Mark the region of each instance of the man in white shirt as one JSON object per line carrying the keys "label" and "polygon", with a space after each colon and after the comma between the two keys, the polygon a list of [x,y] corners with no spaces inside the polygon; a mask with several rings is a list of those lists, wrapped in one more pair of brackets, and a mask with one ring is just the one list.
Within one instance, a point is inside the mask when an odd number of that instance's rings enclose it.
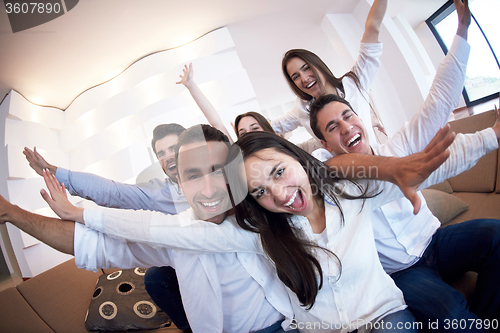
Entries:
{"label": "man in white shirt", "polygon": [[[100,267],[119,267],[124,268],[168,264],[174,267],[178,276],[180,289],[187,317],[193,332],[283,332],[283,328],[289,328],[293,313],[286,289],[276,275],[274,267],[265,256],[253,253],[194,254],[163,248],[155,248],[137,243],[127,243],[89,229],[82,225],[41,217],[10,206],[1,197],[0,208],[0,224],[7,220],[57,249],[70,254],[74,253],[77,265],[94,270]],[[176,152],[179,172],[177,178],[192,209],[171,217],[177,218],[185,225],[195,225],[201,228],[210,222],[217,224],[224,222],[235,223],[227,217],[232,206],[223,170],[226,164],[229,142],[226,136],[219,131],[207,125],[199,125],[186,130],[180,137]],[[54,179],[49,173],[44,171],[45,179]],[[205,222],[195,221],[202,218]]]}
{"label": "man in white shirt", "polygon": [[[88,173],[71,171],[48,163],[37,151],[36,147],[32,150],[25,147],[23,153],[35,172],[42,176],[42,170],[46,169],[57,178],[60,183],[65,185],[71,195],[77,196],[91,200],[100,206],[126,209],[159,211],[169,214],[178,214],[188,209],[189,205],[177,182],[177,168],[174,149],[179,137],[185,130],[184,126],[174,123],[157,125],[154,130],[151,146],[167,178],[163,179],[154,178],[148,182],[136,184],[126,184],[107,179]],[[168,315],[179,329],[189,330],[189,325],[183,307],[176,275],[174,268],[167,266],[161,267],[150,267],[143,278],[146,289],[155,303]]]}
{"label": "man in white shirt", "polygon": [[[454,330],[453,322],[477,323],[478,318],[492,320],[500,317],[500,220],[476,220],[454,225],[438,230],[440,223],[432,214],[425,203],[425,199],[419,194],[422,200],[422,206],[418,215],[413,215],[413,206],[404,198],[390,203],[374,211],[372,219],[376,244],[380,259],[385,269],[403,292],[406,302],[419,321],[434,328],[439,327],[438,331]],[[425,143],[425,137],[431,135],[435,120],[432,105],[416,116],[384,145],[370,146],[365,126],[346,100],[334,95],[327,95],[319,98],[311,109],[311,126],[327,150],[337,155],[352,153],[371,154],[386,156],[406,156]],[[497,121],[495,126],[474,134],[458,134],[454,142],[450,147],[450,159],[454,159],[462,169],[458,173],[471,167],[483,156],[490,151],[498,148],[498,140],[500,136],[500,112],[497,110]],[[479,273],[474,296],[467,302],[463,295],[444,282],[446,278],[471,270]],[[438,102],[439,89],[440,85],[433,85],[434,104]],[[484,326],[469,325],[474,329],[482,330]]]}

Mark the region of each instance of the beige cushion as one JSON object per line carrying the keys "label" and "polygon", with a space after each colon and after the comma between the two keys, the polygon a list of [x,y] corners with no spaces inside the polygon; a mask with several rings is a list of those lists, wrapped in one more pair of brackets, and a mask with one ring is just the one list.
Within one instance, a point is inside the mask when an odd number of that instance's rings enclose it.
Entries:
{"label": "beige cushion", "polygon": [[16,288],[10,288],[0,292],[0,331],[5,332],[41,333],[53,333],[53,330],[42,320],[21,295]]}
{"label": "beige cushion", "polygon": [[429,208],[434,215],[438,218],[442,225],[444,225],[452,219],[469,208],[468,204],[462,200],[452,195],[438,190],[430,189],[423,189],[422,192]]}
{"label": "beige cushion", "polygon": [[453,196],[462,200],[468,203],[469,207],[467,211],[453,219],[449,224],[454,224],[474,219],[487,218],[500,219],[500,195],[492,193],[487,194],[485,193],[474,193],[460,192],[458,193],[452,193]]}
{"label": "beige cushion", "polygon": [[20,293],[24,298],[36,311],[41,318],[56,332],[88,333],[85,327],[84,321],[91,298],[94,291],[96,281],[100,274],[76,268],[74,258],[68,261],[59,265],[24,282],[17,287]]}
{"label": "beige cushion", "polygon": [[495,150],[482,157],[475,166],[453,178],[449,178],[448,180],[455,192],[465,192],[488,193],[495,191],[495,186],[497,166],[497,151]]}
{"label": "beige cushion", "polygon": [[432,189],[441,191],[449,194],[453,193],[453,189],[448,180],[446,180],[441,183],[430,186],[429,189]]}

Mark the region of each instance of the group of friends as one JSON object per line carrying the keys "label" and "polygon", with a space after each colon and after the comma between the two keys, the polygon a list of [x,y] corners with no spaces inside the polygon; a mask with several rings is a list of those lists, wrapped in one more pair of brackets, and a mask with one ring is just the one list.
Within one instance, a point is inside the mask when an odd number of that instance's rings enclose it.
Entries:
{"label": "group of friends", "polygon": [[[196,125],[186,129],[178,124],[158,125],[153,132],[152,147],[167,177],[136,185],[123,184],[86,173],[71,171],[50,164],[34,149],[25,148],[24,153],[32,168],[45,179],[48,190],[40,193],[60,219],[37,215],[23,210],[0,197],[0,223],[9,222],[58,250],[74,255],[78,267],[87,269],[148,267],[145,277],[146,289],[155,303],[168,314],[179,329],[196,332],[380,332],[454,331],[450,322],[464,320],[470,324],[465,331],[492,331],[500,317],[500,221],[488,219],[474,220],[442,228],[427,206],[419,190],[470,169],[482,156],[498,148],[500,133],[500,110],[494,126],[473,134],[450,134],[447,122],[460,97],[470,48],[467,42],[467,32],[470,21],[468,1],[454,0],[459,20],[457,34],[449,51],[438,68],[428,96],[417,114],[384,144],[377,144],[372,126],[368,93],[378,69],[382,46],[378,39],[388,0],[375,0],[368,15],[357,61],[352,70],[339,78],[335,77],[321,59],[310,51],[296,49],[288,51],[283,58],[283,73],[298,99],[295,107],[284,115],[269,122],[257,112],[249,112],[236,117],[234,124],[238,141],[234,143],[216,111],[194,82],[192,65],[186,65],[178,83],[186,86],[212,126]],[[468,271],[479,272],[474,294],[469,299],[446,283],[447,278]],[[298,146],[283,138],[284,134],[303,125],[313,138]],[[84,209],[70,204],[65,192],[94,201],[101,207]],[[365,172],[337,172],[354,167]]]}

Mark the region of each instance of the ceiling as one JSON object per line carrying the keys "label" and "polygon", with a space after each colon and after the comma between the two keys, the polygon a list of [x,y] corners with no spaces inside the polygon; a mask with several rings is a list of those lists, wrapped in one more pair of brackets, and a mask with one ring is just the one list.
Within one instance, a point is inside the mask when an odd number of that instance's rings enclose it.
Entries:
{"label": "ceiling", "polygon": [[[284,15],[292,20],[308,20],[319,24],[325,13],[340,13],[351,12],[359,0],[190,0],[183,1],[164,0],[80,0],[76,6],[65,14],[47,23],[13,34],[3,3],[0,3],[0,100],[13,88],[33,103],[64,109],[82,92],[115,76],[135,61],[148,54],[182,45],[214,29],[271,14]],[[389,0],[388,16],[403,15],[414,29],[420,25],[446,1],[442,0]]]}

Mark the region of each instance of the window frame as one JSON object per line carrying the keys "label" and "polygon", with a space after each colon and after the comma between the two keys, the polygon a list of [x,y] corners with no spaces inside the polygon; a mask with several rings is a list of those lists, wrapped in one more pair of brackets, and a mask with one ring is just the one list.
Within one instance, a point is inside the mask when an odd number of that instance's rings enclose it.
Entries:
{"label": "window frame", "polygon": [[[455,11],[455,6],[453,0],[449,0],[442,6],[432,15],[425,21],[446,56],[448,49],[441,36],[435,27],[436,25],[453,12]],[[494,99],[499,95],[500,91],[495,92],[491,94],[480,98],[473,101],[470,101],[468,94],[464,85],[462,93],[464,99],[467,107],[471,107]],[[471,24],[475,23],[481,32],[496,62],[499,69],[500,69],[500,62],[483,30],[471,12]]]}

